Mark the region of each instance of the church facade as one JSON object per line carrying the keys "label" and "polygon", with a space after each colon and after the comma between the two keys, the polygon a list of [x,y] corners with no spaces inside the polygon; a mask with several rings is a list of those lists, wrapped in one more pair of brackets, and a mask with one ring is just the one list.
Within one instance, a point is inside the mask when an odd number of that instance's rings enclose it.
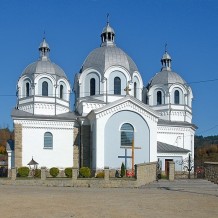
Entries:
{"label": "church facade", "polygon": [[[102,169],[107,166],[113,169],[119,169],[123,161],[127,169],[131,169],[134,164],[151,162],[161,160],[163,172],[167,167],[167,163],[172,160],[176,162],[176,171],[182,171],[181,161],[188,157],[189,153],[194,157],[194,136],[196,128],[192,123],[192,102],[193,96],[191,88],[178,74],[172,71],[171,64],[171,58],[166,50],[161,60],[162,67],[160,72],[153,77],[145,87],[139,71],[133,60],[121,49],[115,45],[115,32],[108,21],[101,34],[101,46],[91,51],[85,60],[79,72],[75,76],[74,83],[72,87],[65,73],[60,67],[51,61],[49,57],[50,49],[48,44],[44,38],[39,47],[40,56],[37,61],[27,66],[18,81],[17,88],[17,104],[11,115],[14,123],[15,136],[14,163],[15,167],[26,166],[32,158],[39,163],[39,166],[64,168],[88,166],[94,170]],[[75,110],[70,110],[70,94],[73,87],[75,96]]]}

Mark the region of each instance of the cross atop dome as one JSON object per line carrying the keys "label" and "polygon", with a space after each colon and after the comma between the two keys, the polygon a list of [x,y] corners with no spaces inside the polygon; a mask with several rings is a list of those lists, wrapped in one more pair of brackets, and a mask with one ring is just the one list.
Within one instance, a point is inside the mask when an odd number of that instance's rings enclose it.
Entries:
{"label": "cross atop dome", "polygon": [[110,26],[109,21],[109,14],[107,14],[107,22],[106,27],[104,27],[102,32],[101,35],[101,41],[102,41],[101,45],[102,47],[105,46],[115,46],[114,39],[115,41],[115,34],[114,29]]}

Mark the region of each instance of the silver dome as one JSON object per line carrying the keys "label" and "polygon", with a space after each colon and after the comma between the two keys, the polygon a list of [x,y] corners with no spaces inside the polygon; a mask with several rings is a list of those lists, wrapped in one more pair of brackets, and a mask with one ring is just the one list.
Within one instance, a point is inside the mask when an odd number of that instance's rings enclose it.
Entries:
{"label": "silver dome", "polygon": [[171,57],[170,56],[166,51],[162,57],[162,60],[166,60],[164,59],[168,60],[167,59],[171,60]]}
{"label": "silver dome", "polygon": [[118,66],[123,67],[130,72],[131,76],[132,75],[134,71],[138,71],[138,69],[136,65],[132,59],[123,51],[119,48],[115,46],[105,46],[94,49],[90,54],[89,54],[83,64],[81,71],[83,71],[89,68],[93,68],[98,71],[103,75],[108,68],[112,66]]}
{"label": "silver dome", "polygon": [[152,79],[150,83],[150,86],[164,84],[168,85],[169,84],[173,84],[177,83],[185,85],[184,84],[186,83],[185,80],[183,80],[177,73],[170,71],[164,70],[160,72],[155,75]]}
{"label": "silver dome", "polygon": [[107,26],[103,28],[102,33],[102,34],[108,32],[114,33],[115,35],[115,32],[113,28],[108,24],[110,23],[107,23]]}
{"label": "silver dome", "polygon": [[49,60],[40,60],[31,64],[26,67],[22,74],[22,76],[26,75],[29,76],[33,76],[34,74],[47,73],[55,76],[67,78],[65,73],[64,72],[59,66],[54,63],[53,63]]}
{"label": "silver dome", "polygon": [[44,48],[46,48],[50,50],[49,46],[44,37],[43,40],[40,44],[39,49]]}

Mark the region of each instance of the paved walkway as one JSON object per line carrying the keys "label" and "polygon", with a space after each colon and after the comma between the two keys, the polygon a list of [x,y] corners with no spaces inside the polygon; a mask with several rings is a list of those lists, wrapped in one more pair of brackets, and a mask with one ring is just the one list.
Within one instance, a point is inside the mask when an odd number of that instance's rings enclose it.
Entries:
{"label": "paved walkway", "polygon": [[100,217],[108,218],[106,217],[120,218],[125,217],[167,218],[182,218],[186,217],[193,218],[218,218],[218,186],[204,180],[178,180],[171,182],[162,180],[139,188],[130,189],[114,188],[84,188],[62,187],[26,186],[0,185],[0,217],[5,218],[23,217],[34,218],[78,217]]}
{"label": "paved walkway", "polygon": [[184,179],[179,179],[181,180],[176,180],[172,182],[171,182],[167,180],[160,180],[151,184],[141,187],[144,188],[155,188],[159,189],[172,191],[177,192],[184,192],[196,194],[209,195],[213,196],[218,197],[218,185],[206,180],[200,179],[190,179],[192,180]]}

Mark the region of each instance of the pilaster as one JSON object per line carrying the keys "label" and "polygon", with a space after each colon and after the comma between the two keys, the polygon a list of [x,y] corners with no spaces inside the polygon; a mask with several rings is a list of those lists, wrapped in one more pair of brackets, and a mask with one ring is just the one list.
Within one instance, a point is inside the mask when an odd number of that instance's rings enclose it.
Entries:
{"label": "pilaster", "polygon": [[15,140],[15,149],[14,147],[15,153],[15,167],[17,168],[22,166],[22,124],[14,124],[14,128]]}
{"label": "pilaster", "polygon": [[78,127],[74,127],[73,132],[74,139],[73,150],[73,167],[77,167],[78,169],[79,165],[79,146],[80,136],[79,129]]}

